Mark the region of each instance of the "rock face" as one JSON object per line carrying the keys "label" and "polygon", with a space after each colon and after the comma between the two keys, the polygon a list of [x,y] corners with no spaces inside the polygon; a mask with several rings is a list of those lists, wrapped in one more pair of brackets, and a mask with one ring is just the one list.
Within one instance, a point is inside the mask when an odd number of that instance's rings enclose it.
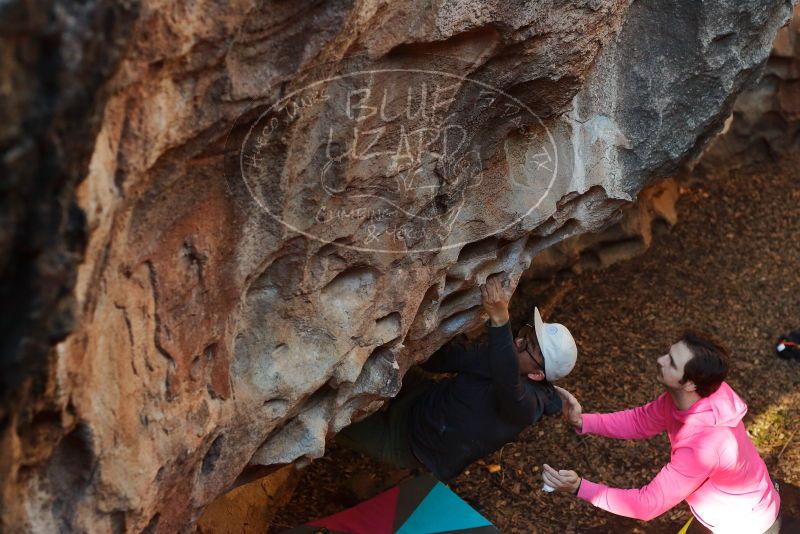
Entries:
{"label": "rock face", "polygon": [[287,465],[272,473],[249,484],[241,486],[223,495],[207,506],[203,514],[197,521],[197,534],[215,534],[229,532],[235,532],[243,534],[265,534],[278,511],[289,502],[299,477],[298,473],[293,465]]}
{"label": "rock face", "polygon": [[[800,79],[800,6],[795,6],[790,23],[779,29],[772,46],[772,50],[758,82],[747,87],[738,97],[721,133],[714,138],[699,160],[689,163],[711,168],[772,156],[778,156],[788,150],[797,149],[800,142],[800,114],[798,110]],[[655,183],[642,190],[634,203],[624,208],[619,220],[601,232],[582,234],[557,243],[536,256],[524,276],[534,290],[555,273],[564,270],[578,272],[606,267],[613,263],[639,255],[651,245],[653,232],[673,226],[677,220],[675,205],[679,196],[679,180],[670,178]]]}
{"label": "rock face", "polygon": [[3,307],[0,320],[0,420],[5,420],[6,409],[18,387],[33,387],[42,393],[47,356],[52,345],[66,336],[74,328],[74,287],[77,263],[81,260],[86,243],[85,216],[76,203],[74,187],[85,175],[100,125],[102,106],[108,95],[102,85],[117,67],[137,13],[135,2],[91,1],[79,4],[42,1],[0,2],[0,211],[0,299]]}
{"label": "rock face", "polygon": [[742,156],[750,159],[767,156],[776,156],[788,150],[800,148],[800,7],[795,6],[791,22],[778,31],[762,77],[757,84],[744,91],[737,99],[725,133],[717,138],[704,156],[704,164],[713,165]]}
{"label": "rock face", "polygon": [[654,232],[669,230],[677,221],[676,204],[680,195],[680,187],[676,179],[666,179],[657,182],[643,190],[632,205],[626,206],[619,220],[601,232],[582,234],[562,241],[548,248],[534,258],[529,269],[523,274],[523,279],[537,285],[539,281],[549,279],[553,274],[567,270],[578,273],[590,270],[606,268],[614,263],[640,255],[648,249],[652,242]]}
{"label": "rock face", "polygon": [[695,156],[721,127],[744,84],[754,80],[792,6],[783,1],[539,2],[512,6],[505,2],[177,2],[138,5],[119,67],[102,86],[85,84],[87,93],[107,95],[93,147],[91,162],[73,197],[85,215],[87,243],[72,292],[76,319],[69,335],[50,350],[41,387],[17,390],[3,417],[3,531],[186,532],[207,503],[225,490],[248,466],[269,466],[319,457],[329,437],[397,392],[404,372],[456,334],[482,323],[477,285],[492,273],[507,272],[514,286],[537,253],[566,238],[605,226],[645,185]]}

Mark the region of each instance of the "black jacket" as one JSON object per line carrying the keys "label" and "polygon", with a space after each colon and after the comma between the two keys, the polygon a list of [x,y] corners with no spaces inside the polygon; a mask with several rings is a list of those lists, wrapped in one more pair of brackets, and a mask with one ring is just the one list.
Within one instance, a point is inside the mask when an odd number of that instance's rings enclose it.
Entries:
{"label": "black jacket", "polygon": [[523,429],[539,420],[542,416],[558,413],[561,409],[561,402],[552,385],[546,382],[533,382],[521,375],[509,323],[496,327],[489,326],[489,345],[449,346],[436,352],[422,367],[427,371],[436,372],[458,373],[456,377],[436,383],[418,398],[411,409],[410,435],[411,447],[417,457],[441,480],[448,480],[456,476],[472,462],[495,451],[516,438]]}

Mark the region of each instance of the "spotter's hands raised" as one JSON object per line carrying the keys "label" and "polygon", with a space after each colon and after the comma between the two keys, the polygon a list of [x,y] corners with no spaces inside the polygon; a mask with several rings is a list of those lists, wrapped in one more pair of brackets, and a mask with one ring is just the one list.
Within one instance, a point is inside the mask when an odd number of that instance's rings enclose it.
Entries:
{"label": "spotter's hands raised", "polygon": [[558,491],[568,493],[577,494],[579,488],[582,480],[575,471],[567,470],[556,470],[548,465],[543,463],[542,476],[544,483]]}
{"label": "spotter's hands raised", "polygon": [[578,430],[582,430],[582,407],[576,398],[568,391],[558,386],[554,386],[555,390],[562,400],[562,408],[564,417]]}

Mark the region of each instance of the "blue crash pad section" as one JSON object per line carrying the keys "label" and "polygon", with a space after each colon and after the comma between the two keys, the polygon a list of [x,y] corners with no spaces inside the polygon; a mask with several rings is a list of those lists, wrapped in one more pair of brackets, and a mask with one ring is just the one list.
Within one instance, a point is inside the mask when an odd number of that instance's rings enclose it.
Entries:
{"label": "blue crash pad section", "polygon": [[439,481],[406,521],[397,531],[398,534],[430,534],[454,531],[478,527],[491,526],[491,523],[443,484]]}

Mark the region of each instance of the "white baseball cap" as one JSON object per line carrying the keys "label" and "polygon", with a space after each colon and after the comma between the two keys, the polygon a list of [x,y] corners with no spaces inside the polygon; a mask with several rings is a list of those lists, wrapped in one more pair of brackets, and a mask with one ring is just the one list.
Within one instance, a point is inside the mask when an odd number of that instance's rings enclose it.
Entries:
{"label": "white baseball cap", "polygon": [[577,358],[577,347],[573,337],[567,328],[561,324],[543,322],[538,308],[534,308],[534,328],[545,363],[545,378],[551,382],[559,379],[569,374],[575,365]]}

